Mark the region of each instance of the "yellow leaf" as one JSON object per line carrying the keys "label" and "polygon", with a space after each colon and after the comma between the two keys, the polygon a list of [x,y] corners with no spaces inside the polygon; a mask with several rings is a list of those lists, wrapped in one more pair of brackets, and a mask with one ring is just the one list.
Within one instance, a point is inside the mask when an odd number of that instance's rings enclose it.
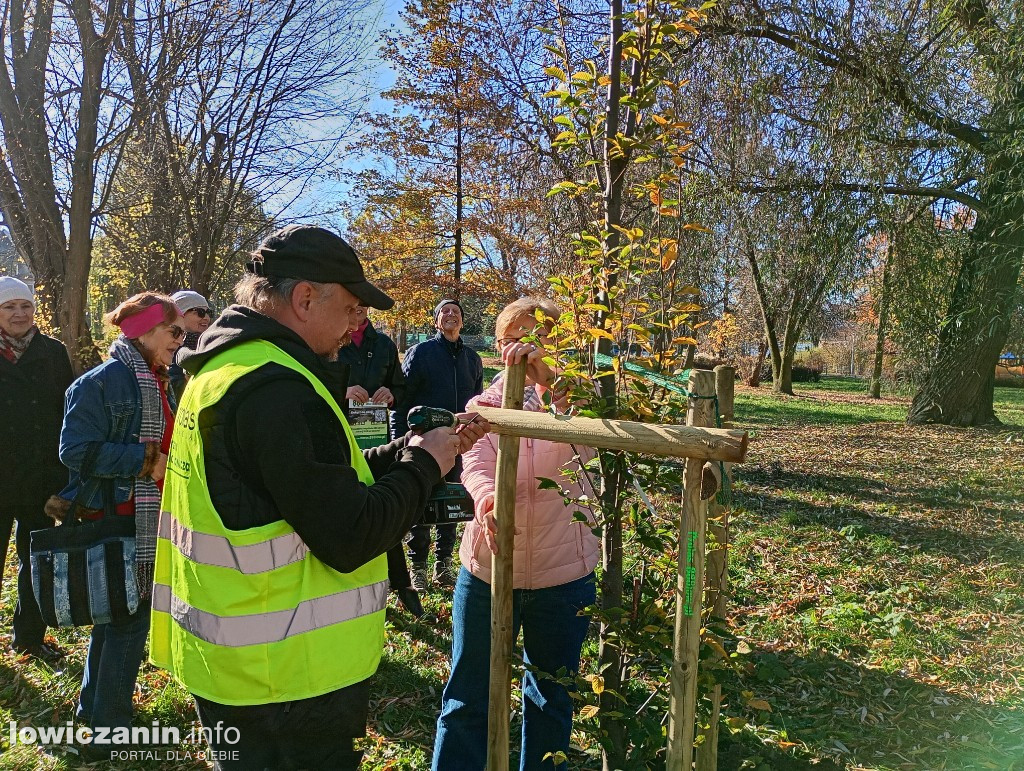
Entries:
{"label": "yellow leaf", "polygon": [[672,342],[675,345],[697,345],[697,341],[691,337],[684,337],[678,337],[673,339]]}
{"label": "yellow leaf", "polygon": [[607,331],[602,329],[596,328],[589,328],[587,331],[595,338],[605,338],[614,341],[614,337]]}
{"label": "yellow leaf", "polygon": [[766,701],[762,699],[751,699],[746,705],[754,709],[770,712],[772,711],[771,705]]}
{"label": "yellow leaf", "polygon": [[653,205],[660,206],[662,199],[661,195],[660,190],[656,189],[652,189],[649,194],[650,199]]}
{"label": "yellow leaf", "polygon": [[600,709],[597,705],[585,705],[580,711],[580,719],[588,719],[593,717],[597,715]]}
{"label": "yellow leaf", "polygon": [[[674,208],[668,207],[662,207],[658,209],[660,215],[674,217],[678,216],[678,210]],[[688,228],[688,226],[684,226],[684,230]]]}
{"label": "yellow leaf", "polygon": [[692,223],[688,223],[683,226],[683,230],[693,230],[701,232],[708,233],[712,232],[710,229],[702,225]]}
{"label": "yellow leaf", "polygon": [[662,253],[661,258],[661,270],[666,271],[670,269],[677,259],[678,253],[677,243],[672,240],[666,247]]}
{"label": "yellow leaf", "polygon": [[730,727],[735,730],[739,730],[745,727],[747,723],[746,719],[742,717],[727,717],[727,722]]}
{"label": "yellow leaf", "polygon": [[799,746],[799,743],[792,742],[780,740],[778,742],[778,746],[783,749],[786,749]]}
{"label": "yellow leaf", "polygon": [[592,691],[596,694],[601,694],[604,690],[604,678],[600,676],[594,676],[591,680]]}
{"label": "yellow leaf", "polygon": [[729,659],[728,655],[721,643],[715,638],[709,636],[703,641],[724,659]]}
{"label": "yellow leaf", "polygon": [[660,125],[667,125],[669,122],[669,120],[662,116],[657,114],[651,116],[654,121]]}
{"label": "yellow leaf", "polygon": [[608,75],[603,75],[599,77],[597,83],[601,86],[607,86],[611,83],[611,79]]}

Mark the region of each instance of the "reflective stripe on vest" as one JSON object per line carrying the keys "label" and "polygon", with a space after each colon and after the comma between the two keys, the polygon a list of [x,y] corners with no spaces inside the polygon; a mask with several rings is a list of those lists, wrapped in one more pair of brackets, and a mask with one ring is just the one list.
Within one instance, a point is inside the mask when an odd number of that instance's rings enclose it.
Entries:
{"label": "reflective stripe on vest", "polygon": [[152,601],[153,609],[167,613],[182,627],[196,637],[218,646],[235,647],[281,642],[287,638],[346,621],[379,611],[386,601],[388,581],[377,583],[302,602],[296,608],[261,614],[242,616],[218,616],[193,607],[174,595],[169,586],[158,584],[154,586]]}
{"label": "reflective stripe on vest", "polygon": [[297,533],[293,531],[271,539],[249,545],[234,546],[226,537],[198,532],[185,526],[171,512],[163,511],[160,516],[158,536],[170,541],[183,556],[196,563],[236,569],[243,574],[257,574],[267,572],[304,559],[308,552],[308,548]]}
{"label": "reflective stripe on vest", "polygon": [[[348,444],[351,465],[361,483],[372,486],[374,479],[336,400],[316,376],[275,345],[258,339],[238,344],[211,358],[188,384],[180,402],[168,460],[157,543],[149,657],[195,695],[226,705],[258,705],[310,698],[363,681],[375,672],[382,654],[388,585],[386,556],[382,554],[344,574],[319,561],[285,519],[241,530],[227,529],[210,496],[200,416],[216,407],[235,382],[270,363],[285,367],[303,377],[331,409]],[[335,511],[323,514],[342,519],[355,514],[351,501],[338,500]]]}

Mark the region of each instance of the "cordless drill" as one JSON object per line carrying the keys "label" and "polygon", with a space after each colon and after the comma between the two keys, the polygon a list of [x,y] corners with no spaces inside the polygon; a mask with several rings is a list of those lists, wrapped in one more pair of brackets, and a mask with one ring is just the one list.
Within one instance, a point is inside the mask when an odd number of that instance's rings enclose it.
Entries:
{"label": "cordless drill", "polygon": [[[430,496],[420,524],[448,524],[473,520],[474,511],[472,501],[466,490],[461,484],[443,481],[434,487]],[[457,415],[446,409],[426,406],[416,406],[409,411],[407,421],[410,431],[420,435],[437,428],[458,426],[460,421]]]}
{"label": "cordless drill", "polygon": [[426,406],[417,406],[410,410],[407,417],[407,423],[410,430],[417,434],[423,434],[434,429],[444,427],[455,427],[460,422],[455,414],[446,409]]}

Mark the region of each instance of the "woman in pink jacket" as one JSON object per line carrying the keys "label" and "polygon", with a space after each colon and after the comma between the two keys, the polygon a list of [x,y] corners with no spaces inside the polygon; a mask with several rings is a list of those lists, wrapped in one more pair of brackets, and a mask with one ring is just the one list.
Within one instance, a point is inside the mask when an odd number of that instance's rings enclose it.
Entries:
{"label": "woman in pink jacket", "polygon": [[[539,489],[538,477],[557,480],[569,497],[594,496],[582,472],[566,477],[561,470],[578,471],[591,454],[580,457],[570,445],[526,438],[520,442],[514,560],[513,635],[523,632],[523,658],[528,667],[523,673],[523,715],[520,769],[555,768],[545,755],[568,750],[574,709],[568,690],[551,677],[573,676],[578,670],[582,645],[590,623],[583,611],[596,600],[594,569],[598,560],[599,542],[591,529],[593,522],[576,521],[574,513],[584,507],[565,504],[562,490]],[[482,771],[486,765],[490,640],[490,598],[491,554],[496,554],[494,502],[497,437],[489,434],[464,455],[463,483],[474,499],[476,519],[466,527],[459,553],[462,565],[453,597],[453,642],[451,674],[443,693],[432,766],[435,771]],[[543,410],[543,397],[556,375],[543,363],[544,350],[521,339],[532,335],[543,341],[550,325],[538,326],[536,311],[554,320],[560,313],[552,301],[526,297],[507,306],[496,319],[497,346],[505,362],[527,359],[527,383],[523,409]],[[468,402],[467,411],[476,405],[501,406],[502,383],[499,376],[484,393]]]}

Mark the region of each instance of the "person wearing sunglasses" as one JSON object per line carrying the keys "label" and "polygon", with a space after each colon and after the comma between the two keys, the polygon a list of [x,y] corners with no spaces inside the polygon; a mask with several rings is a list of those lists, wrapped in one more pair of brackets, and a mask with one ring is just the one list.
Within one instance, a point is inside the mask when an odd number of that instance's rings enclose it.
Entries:
{"label": "person wearing sunglasses", "polygon": [[197,349],[200,335],[209,327],[214,315],[206,298],[199,293],[191,290],[180,290],[170,296],[183,315],[184,321],[185,337],[168,372],[172,390],[179,402],[188,378],[187,374],[180,365],[180,360]]}
{"label": "person wearing sunglasses", "polygon": [[[130,727],[132,719],[132,698],[149,631],[152,588],[161,495],[173,425],[176,400],[169,389],[167,371],[185,335],[185,318],[169,296],[145,291],[122,302],[104,320],[121,331],[111,345],[109,360],[75,380],[67,390],[59,450],[60,459],[70,471],[70,484],[47,504],[47,514],[60,519],[60,501],[75,501],[81,489],[84,494],[79,504],[100,514],[109,503],[118,515],[136,518],[136,572],[140,599],[137,612],[120,622],[93,626],[77,712],[79,721],[91,727]],[[113,494],[113,501],[104,501],[104,496]],[[91,461],[83,473],[86,457]],[[113,485],[100,483],[113,478]]]}

